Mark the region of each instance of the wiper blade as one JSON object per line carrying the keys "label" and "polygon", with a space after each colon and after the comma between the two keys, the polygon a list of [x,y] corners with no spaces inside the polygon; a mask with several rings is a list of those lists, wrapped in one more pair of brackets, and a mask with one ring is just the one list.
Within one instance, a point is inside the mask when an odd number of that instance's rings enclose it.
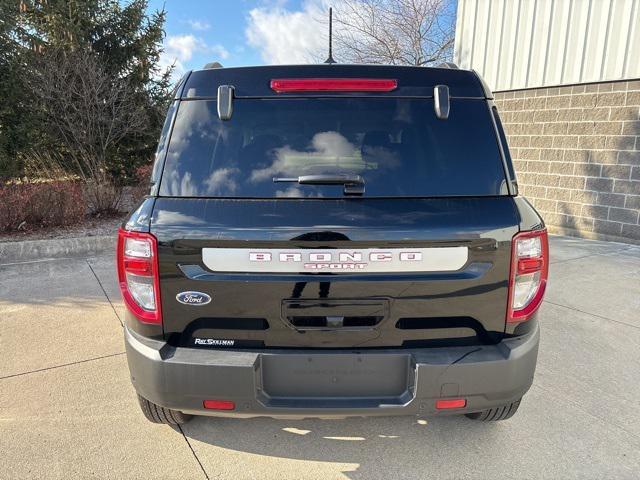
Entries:
{"label": "wiper blade", "polygon": [[291,178],[275,177],[273,178],[273,182],[294,182],[299,184],[316,185],[344,185],[343,193],[346,195],[361,195],[364,193],[365,189],[364,179],[359,175],[343,174],[319,174],[315,175],[305,175]]}

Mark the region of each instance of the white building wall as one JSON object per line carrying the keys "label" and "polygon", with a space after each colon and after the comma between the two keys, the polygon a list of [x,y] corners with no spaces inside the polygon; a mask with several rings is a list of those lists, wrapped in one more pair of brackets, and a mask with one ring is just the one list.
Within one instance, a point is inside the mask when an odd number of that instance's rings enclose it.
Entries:
{"label": "white building wall", "polygon": [[458,0],[454,61],[462,68],[478,70],[492,89],[499,91],[615,80],[640,78],[640,0]]}

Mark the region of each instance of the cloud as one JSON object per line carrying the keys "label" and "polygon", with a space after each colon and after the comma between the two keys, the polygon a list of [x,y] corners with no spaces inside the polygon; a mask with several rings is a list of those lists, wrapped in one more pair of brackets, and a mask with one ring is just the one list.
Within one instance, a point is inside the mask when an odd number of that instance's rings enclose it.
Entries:
{"label": "cloud", "polygon": [[205,31],[210,29],[211,25],[208,23],[204,21],[194,20],[189,20],[186,22],[190,25],[193,30],[200,31]]}
{"label": "cloud", "polygon": [[[318,132],[314,135],[309,146],[303,151],[296,150],[287,145],[273,150],[274,158],[272,164],[265,168],[259,168],[252,171],[249,180],[254,183],[262,182],[278,175],[293,176],[310,173],[313,168],[322,168],[328,161],[333,164],[343,161],[347,161],[353,158],[357,148],[341,134],[334,131]],[[304,165],[305,171],[300,170],[300,165]]]}
{"label": "cloud", "polygon": [[160,57],[160,66],[163,71],[172,65],[175,65],[174,74],[174,79],[178,78],[187,70],[193,66],[189,64],[195,54],[205,54],[211,56],[211,61],[218,60],[223,60],[229,57],[229,53],[221,44],[208,45],[203,39],[192,34],[183,34],[179,35],[170,35],[166,37],[163,46],[164,50]]}
{"label": "cloud", "polygon": [[323,60],[327,53],[327,35],[326,28],[322,19],[326,18],[328,9],[325,0],[308,0],[302,4],[302,10],[293,11],[288,10],[278,2],[274,5],[253,9],[249,12],[248,25],[245,32],[248,44],[257,49],[265,62],[272,64],[278,64],[315,63]]}
{"label": "cloud", "polygon": [[167,52],[171,55],[172,53],[179,61],[188,61],[192,58],[193,54],[196,50],[203,50],[206,48],[206,44],[201,39],[197,38],[193,35],[176,35],[167,37],[166,48]]}
{"label": "cloud", "polygon": [[205,181],[207,188],[207,195],[233,195],[237,190],[238,186],[237,182],[234,178],[242,172],[237,168],[222,168],[214,171]]}
{"label": "cloud", "polygon": [[276,190],[275,195],[276,197],[285,198],[323,198],[324,196],[322,193],[310,191],[307,189],[303,190],[302,188],[295,186],[291,186],[284,190]]}
{"label": "cloud", "polygon": [[182,225],[187,224],[194,225],[205,224],[204,220],[196,217],[177,212],[165,210],[158,210],[157,217],[154,222],[159,225]]}
{"label": "cloud", "polygon": [[225,60],[229,57],[229,53],[228,50],[221,45],[220,44],[216,44],[209,47],[209,52],[215,55],[219,59]]}

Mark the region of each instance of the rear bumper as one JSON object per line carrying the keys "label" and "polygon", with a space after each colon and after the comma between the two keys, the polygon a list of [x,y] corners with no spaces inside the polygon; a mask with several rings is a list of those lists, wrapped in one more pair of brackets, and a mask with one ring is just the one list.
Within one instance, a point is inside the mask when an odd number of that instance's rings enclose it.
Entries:
{"label": "rear bumper", "polygon": [[[535,370],[539,340],[538,326],[530,334],[489,346],[410,349],[326,351],[293,350],[245,351],[174,348],[162,342],[149,340],[125,328],[126,351],[133,385],[140,395],[159,405],[191,414],[244,417],[264,416],[280,418],[297,418],[312,417],[333,418],[376,415],[435,415],[473,412],[515,401],[524,395],[531,385]],[[436,399],[463,397],[468,401],[465,408],[439,411],[434,408]],[[203,409],[203,400],[232,400],[237,407],[232,411],[216,411]]]}

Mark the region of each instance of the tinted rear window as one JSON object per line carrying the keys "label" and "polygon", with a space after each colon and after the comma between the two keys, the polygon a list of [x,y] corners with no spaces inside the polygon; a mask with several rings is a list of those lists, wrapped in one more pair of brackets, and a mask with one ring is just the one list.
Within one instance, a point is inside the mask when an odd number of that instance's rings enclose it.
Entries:
{"label": "tinted rear window", "polygon": [[435,117],[432,99],[342,97],[335,98],[236,99],[232,119],[219,121],[215,100],[182,101],[179,107],[169,146],[160,188],[161,196],[210,197],[343,197],[343,186],[301,185],[294,183],[274,183],[273,178],[316,174],[358,174],[364,178],[366,197],[408,196],[415,197],[444,196],[484,196],[504,194],[505,175],[489,111],[484,100],[452,99],[449,120],[439,120]]}

